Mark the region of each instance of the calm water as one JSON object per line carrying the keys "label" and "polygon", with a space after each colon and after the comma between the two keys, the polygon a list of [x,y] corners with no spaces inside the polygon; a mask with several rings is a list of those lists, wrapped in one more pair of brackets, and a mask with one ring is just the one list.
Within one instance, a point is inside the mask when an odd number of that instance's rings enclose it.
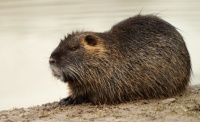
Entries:
{"label": "calm water", "polygon": [[46,0],[42,2],[39,0],[0,0],[0,55],[1,59],[0,68],[0,110],[13,108],[14,107],[26,107],[53,101],[58,100],[67,95],[66,85],[55,79],[51,74],[48,64],[48,58],[53,49],[58,45],[60,39],[65,35],[73,30],[104,31],[109,29],[112,25],[121,20],[139,13],[141,10],[141,14],[159,13],[158,15],[172,24],[179,28],[186,41],[192,60],[193,71],[192,84],[200,84],[200,51],[199,47],[200,43],[200,1],[198,0],[139,0],[108,0],[96,1],[92,0]]}

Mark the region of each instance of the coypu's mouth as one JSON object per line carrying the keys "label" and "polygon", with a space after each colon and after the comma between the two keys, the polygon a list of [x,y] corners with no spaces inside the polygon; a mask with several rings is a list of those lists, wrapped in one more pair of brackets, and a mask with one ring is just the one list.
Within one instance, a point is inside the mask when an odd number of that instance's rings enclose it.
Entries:
{"label": "coypu's mouth", "polygon": [[60,68],[53,66],[51,66],[51,68],[53,76],[54,76],[59,79],[65,83],[70,82],[75,82],[76,80],[74,77],[69,74],[63,73],[65,72],[60,69]]}

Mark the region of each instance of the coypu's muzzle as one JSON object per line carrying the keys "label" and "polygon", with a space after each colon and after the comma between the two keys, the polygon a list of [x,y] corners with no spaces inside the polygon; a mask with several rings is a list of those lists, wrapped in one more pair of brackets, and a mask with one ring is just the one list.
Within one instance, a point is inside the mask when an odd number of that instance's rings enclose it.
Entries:
{"label": "coypu's muzzle", "polygon": [[63,69],[59,67],[56,61],[56,60],[51,57],[50,57],[49,61],[50,67],[52,71],[52,74],[57,78],[66,83],[67,82],[75,82],[76,81],[75,77],[74,77],[68,73],[66,73],[62,70]]}

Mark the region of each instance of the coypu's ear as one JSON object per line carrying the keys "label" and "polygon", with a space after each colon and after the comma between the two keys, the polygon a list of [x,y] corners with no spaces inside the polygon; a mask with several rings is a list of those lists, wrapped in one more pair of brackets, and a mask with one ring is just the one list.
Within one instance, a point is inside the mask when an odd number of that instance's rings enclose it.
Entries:
{"label": "coypu's ear", "polygon": [[95,39],[96,38],[91,35],[87,35],[85,38],[86,43],[91,46],[95,46],[97,44],[97,40]]}

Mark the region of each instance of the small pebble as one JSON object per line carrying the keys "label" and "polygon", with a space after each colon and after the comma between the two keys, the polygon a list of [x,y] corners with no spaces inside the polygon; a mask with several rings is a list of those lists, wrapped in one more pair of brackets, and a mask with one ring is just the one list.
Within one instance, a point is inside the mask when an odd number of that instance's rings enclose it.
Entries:
{"label": "small pebble", "polygon": [[19,117],[23,117],[24,116],[22,112],[21,114],[20,112]]}
{"label": "small pebble", "polygon": [[187,106],[186,108],[193,111],[200,111],[200,104],[196,104],[196,105]]}
{"label": "small pebble", "polygon": [[198,94],[199,91],[197,89],[193,89],[189,92],[196,94]]}
{"label": "small pebble", "polygon": [[0,118],[1,119],[6,119],[8,117],[6,115],[2,115]]}
{"label": "small pebble", "polygon": [[148,101],[143,101],[142,104],[148,104],[150,102]]}
{"label": "small pebble", "polygon": [[174,98],[167,98],[169,99],[162,100],[161,103],[164,104],[169,104],[175,102],[177,100]]}

